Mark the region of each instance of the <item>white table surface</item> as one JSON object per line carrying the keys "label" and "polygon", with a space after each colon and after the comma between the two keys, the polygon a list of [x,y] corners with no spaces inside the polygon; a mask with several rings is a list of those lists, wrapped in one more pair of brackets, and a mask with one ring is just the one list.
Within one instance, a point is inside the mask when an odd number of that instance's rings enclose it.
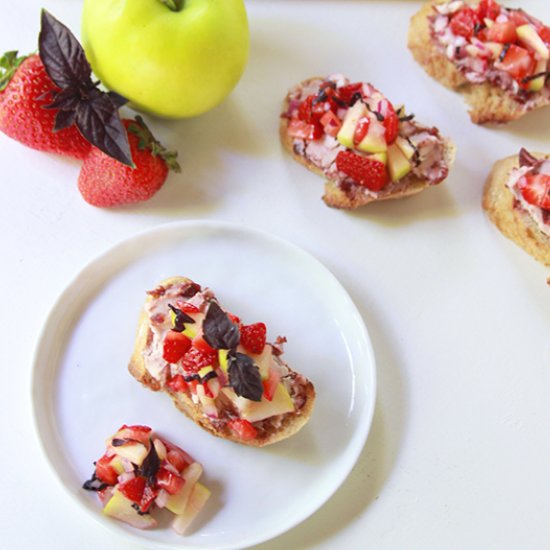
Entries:
{"label": "white table surface", "polygon": [[[3,197],[0,221],[3,301],[0,309],[1,341],[4,352],[0,390],[0,425],[3,441],[0,462],[1,548],[57,550],[80,548],[109,550],[136,549],[100,526],[73,504],[43,459],[32,422],[30,386],[33,349],[43,323],[56,298],[86,263],[120,240],[165,222],[200,218],[236,222],[286,238],[318,257],[339,279],[358,306],[368,326],[377,358],[378,396],[371,434],[354,470],[333,498],[300,526],[261,547],[270,550],[289,548],[456,549],[538,549],[550,547],[550,437],[550,290],[545,281],[550,272],[497,232],[480,209],[481,188],[492,163],[525,147],[549,152],[550,108],[498,130],[471,125],[461,98],[430,80],[414,62],[406,48],[407,22],[421,3],[410,1],[249,1],[252,44],[250,61],[241,83],[224,105],[197,119],[178,122],[150,121],[162,141],[179,150],[184,172],[171,177],[154,199],[139,206],[102,211],[84,203],[77,190],[78,163],[28,149],[0,134]],[[439,126],[443,133],[453,137],[458,147],[457,163],[447,183],[411,199],[367,207],[352,213],[329,209],[321,202],[322,181],[296,164],[280,149],[277,134],[279,104],[288,87],[307,76],[337,72],[373,82],[396,103],[405,102],[421,121]],[[3,4],[0,20],[0,49],[35,50],[41,6],[77,31],[81,4],[75,0],[24,1]],[[550,22],[550,4],[534,0],[515,3]]]}

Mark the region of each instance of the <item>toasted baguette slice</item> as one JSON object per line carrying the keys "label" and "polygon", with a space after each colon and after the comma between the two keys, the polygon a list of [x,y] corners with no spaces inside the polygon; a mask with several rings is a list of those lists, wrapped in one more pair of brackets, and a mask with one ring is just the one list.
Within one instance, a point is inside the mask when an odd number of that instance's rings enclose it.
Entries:
{"label": "toasted baguette slice", "polygon": [[[472,83],[467,80],[464,75],[456,66],[441,50],[431,35],[429,18],[434,14],[434,5],[446,3],[444,0],[433,0],[425,3],[421,9],[412,17],[408,37],[408,46],[415,59],[426,71],[429,75],[448,88],[458,91],[462,94],[470,108],[469,112],[472,122],[479,124],[491,123],[498,124],[506,123],[520,118],[528,112],[550,105],[550,94],[532,93],[528,101],[523,101],[515,97],[509,92],[488,82],[478,83]],[[468,2],[476,6],[478,2]]]}
{"label": "toasted baguette slice", "polygon": [[[303,376],[290,369],[281,357],[284,338],[279,338],[275,344],[266,343],[261,354],[248,352],[242,343],[242,329],[219,306],[214,294],[208,289],[202,289],[186,277],[172,277],[161,282],[153,291],[149,292],[140,314],[135,345],[129,364],[130,374],[145,386],[154,391],[163,391],[169,395],[178,409],[203,428],[213,435],[247,445],[259,447],[272,444],[292,436],[306,424],[311,416],[315,399],[315,391],[312,383]],[[238,334],[241,341],[230,354],[248,357],[254,365],[253,370],[260,371],[262,380],[256,379],[260,389],[261,401],[256,401],[237,395],[238,390],[232,380],[232,367],[228,367],[227,350],[222,350],[205,331],[205,322],[211,308],[218,311],[232,334]],[[208,350],[213,368],[209,374],[197,368],[185,358],[170,363],[163,358],[163,342],[174,327],[179,331],[185,326],[184,334],[193,340],[191,351],[195,349]],[[196,321],[177,327],[168,305],[176,306],[189,302],[185,309],[192,310],[195,305],[199,312],[187,314]],[[275,384],[269,396],[266,389],[262,395],[262,383],[269,387],[269,375],[275,375]],[[193,377],[201,379],[184,381],[184,376]],[[209,343],[218,348],[212,352]]]}
{"label": "toasted baguette slice", "polygon": [[[297,89],[311,90],[316,88],[316,84],[333,79],[341,79],[340,74],[332,77],[315,77],[306,79],[289,91],[283,103],[283,109],[280,121],[280,138],[283,146],[295,160],[326,180],[323,201],[330,207],[345,209],[354,209],[376,201],[399,199],[416,194],[429,187],[441,182],[446,177],[455,157],[455,145],[448,139],[441,137],[436,129],[417,125],[418,127],[434,133],[440,141],[442,171],[443,175],[431,181],[419,174],[410,173],[400,181],[391,182],[382,189],[376,192],[370,192],[362,185],[347,181],[343,182],[332,165],[327,171],[314,162],[304,153],[303,147],[297,147],[297,140],[288,132],[291,121],[288,115],[293,98]],[[382,95],[370,85],[365,84],[382,97]],[[305,141],[306,145],[312,140]]]}
{"label": "toasted baguette slice", "polygon": [[[511,191],[506,185],[512,171],[519,167],[519,160],[517,155],[506,158],[495,163],[485,184],[482,204],[490,219],[504,235],[516,243],[537,260],[550,267],[550,237],[541,231],[535,221],[520,205]],[[550,158],[550,156],[535,152],[534,156],[538,158]]]}

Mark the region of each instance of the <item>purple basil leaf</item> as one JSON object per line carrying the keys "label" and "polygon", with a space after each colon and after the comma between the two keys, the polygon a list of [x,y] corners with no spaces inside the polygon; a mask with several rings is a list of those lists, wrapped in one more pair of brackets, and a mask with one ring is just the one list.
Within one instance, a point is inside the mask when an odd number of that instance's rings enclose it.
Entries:
{"label": "purple basil leaf", "polygon": [[171,329],[177,332],[183,332],[185,329],[185,323],[191,323],[191,324],[195,323],[195,320],[178,308],[170,304],[168,306],[175,315],[174,322],[174,327]]}
{"label": "purple basil leaf", "polygon": [[539,160],[535,157],[524,148],[523,147],[520,151],[519,156],[519,161],[520,167],[528,166],[531,167],[537,164]]}
{"label": "purple basil leaf", "polygon": [[93,98],[84,100],[78,105],[75,124],[85,138],[93,145],[108,155],[122,163],[132,167],[134,166],[131,155],[127,132],[119,117],[117,109],[107,94],[98,91]]}
{"label": "purple basil leaf", "polygon": [[152,440],[150,440],[150,449],[148,453],[142,463],[140,469],[141,473],[148,481],[152,486],[155,482],[155,477],[160,467],[160,460]]}
{"label": "purple basil leaf", "polygon": [[43,108],[48,109],[53,109],[74,110],[78,105],[81,99],[78,93],[75,93],[74,89],[69,88],[54,93],[52,102],[49,104],[44,106]]}
{"label": "purple basil leaf", "polygon": [[233,349],[239,344],[240,338],[239,327],[231,321],[228,316],[215,301],[210,301],[203,324],[203,336],[207,343],[214,349]]}
{"label": "purple basil leaf", "polygon": [[40,57],[49,76],[60,88],[75,87],[94,87],[91,78],[91,68],[87,60],[83,49],[76,38],[69,29],[45,10],[42,10],[41,19],[41,30],[39,36],[39,51]]}
{"label": "purple basil leaf", "polygon": [[54,132],[70,127],[74,124],[76,115],[76,110],[60,110],[56,115],[55,119]]}
{"label": "purple basil leaf", "polygon": [[264,390],[259,369],[250,357],[244,354],[237,352],[230,352],[227,357],[228,361],[228,367],[229,383],[237,395],[253,401],[260,401]]}
{"label": "purple basil leaf", "polygon": [[117,109],[121,108],[123,106],[128,103],[127,99],[121,95],[115,92],[111,91],[110,90],[107,94]]}

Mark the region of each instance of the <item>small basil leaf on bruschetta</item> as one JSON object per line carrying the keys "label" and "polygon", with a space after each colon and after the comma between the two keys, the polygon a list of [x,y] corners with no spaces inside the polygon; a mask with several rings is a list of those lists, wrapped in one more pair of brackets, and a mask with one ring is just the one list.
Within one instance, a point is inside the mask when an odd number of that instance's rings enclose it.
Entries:
{"label": "small basil leaf on bruschetta", "polygon": [[230,352],[228,355],[228,367],[229,383],[237,395],[253,401],[261,401],[262,395],[264,390],[259,369],[254,363],[250,357],[242,353],[236,352]]}
{"label": "small basil leaf on bruschetta", "polygon": [[210,301],[203,324],[204,338],[209,345],[215,349],[232,349],[236,348],[240,340],[240,335],[238,326],[232,322],[228,316],[215,301]]}

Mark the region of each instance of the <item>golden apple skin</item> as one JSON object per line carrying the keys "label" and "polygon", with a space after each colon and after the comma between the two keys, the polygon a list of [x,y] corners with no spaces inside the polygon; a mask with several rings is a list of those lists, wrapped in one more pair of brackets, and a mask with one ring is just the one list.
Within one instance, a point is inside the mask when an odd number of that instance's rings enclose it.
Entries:
{"label": "golden apple skin", "polygon": [[183,118],[196,116],[215,107],[231,92],[242,76],[248,59],[249,45],[249,33],[247,16],[243,0],[184,0],[181,11],[172,11],[159,0],[85,0],[82,15],[82,40],[86,55],[95,74],[105,86],[127,98],[136,109],[167,118]]}

